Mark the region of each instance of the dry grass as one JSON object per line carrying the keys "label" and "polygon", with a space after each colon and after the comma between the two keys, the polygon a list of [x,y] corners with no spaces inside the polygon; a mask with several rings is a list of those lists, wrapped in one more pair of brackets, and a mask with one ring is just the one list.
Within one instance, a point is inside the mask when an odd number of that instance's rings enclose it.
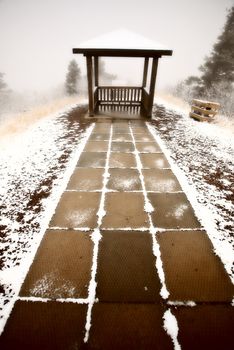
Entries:
{"label": "dry grass", "polygon": [[79,98],[75,97],[66,97],[57,99],[49,103],[37,106],[28,111],[17,114],[9,115],[7,119],[1,123],[0,128],[0,139],[16,134],[20,133],[24,131],[37,122],[42,119],[61,111],[70,105],[84,102],[84,99]]}

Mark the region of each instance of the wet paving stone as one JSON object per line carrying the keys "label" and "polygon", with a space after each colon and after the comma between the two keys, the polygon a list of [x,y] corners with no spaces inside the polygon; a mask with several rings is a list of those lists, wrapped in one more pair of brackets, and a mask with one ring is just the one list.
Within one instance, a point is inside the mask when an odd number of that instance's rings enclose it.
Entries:
{"label": "wet paving stone", "polygon": [[234,311],[232,306],[223,304],[219,305],[215,304],[216,305],[198,305],[192,308],[180,307],[173,309],[173,313],[176,317],[179,329],[178,336],[178,340],[181,345],[181,348],[187,350],[208,349],[223,350],[221,349],[230,350],[234,348],[233,332],[234,316]]}
{"label": "wet paving stone", "polygon": [[132,137],[131,134],[122,134],[121,133],[113,135],[112,140],[112,141],[117,142],[129,142],[129,141],[131,142],[132,141]]}
{"label": "wet paving stone", "polygon": [[166,170],[156,169],[144,169],[146,170],[142,170],[142,171],[144,178],[145,186],[147,191],[164,192],[173,192],[182,191],[181,187],[177,179],[171,170],[167,169]]}
{"label": "wet paving stone", "polygon": [[119,350],[121,349],[142,350],[173,350],[174,348],[171,340],[163,328],[163,312],[162,307],[158,304],[143,304],[97,303],[99,304],[94,304],[92,316],[92,324],[88,346],[92,349]]}
{"label": "wet paving stone", "polygon": [[141,161],[143,168],[158,169],[160,169],[169,168],[170,166],[166,158],[163,154],[159,153],[155,154],[147,154],[141,153],[140,156]]}
{"label": "wet paving stone", "polygon": [[130,153],[125,153],[121,152],[115,153],[111,152],[109,162],[109,167],[112,168],[135,168],[137,167],[135,155]]}
{"label": "wet paving stone", "polygon": [[170,293],[169,299],[175,301],[181,301],[192,300],[196,302],[231,302],[234,294],[234,288],[219,258],[214,254],[212,245],[207,235],[204,231],[168,231],[157,234],[157,239],[160,245],[161,254],[167,287]]}
{"label": "wet paving stone", "polygon": [[190,203],[184,193],[148,193],[148,197],[155,210],[151,215],[154,226],[161,228],[197,228],[201,227],[199,222],[195,215]]}
{"label": "wet paving stone", "polygon": [[130,142],[112,142],[111,147],[111,151],[114,152],[123,152],[127,153],[135,151],[134,150],[134,144]]}
{"label": "wet paving stone", "polygon": [[136,133],[134,136],[135,142],[154,142],[154,138],[153,137],[149,132],[145,131],[144,133],[140,134]]}
{"label": "wet paving stone", "polygon": [[86,144],[86,145],[83,152],[107,152],[108,148],[108,142],[106,141],[88,141]]}
{"label": "wet paving stone", "polygon": [[136,147],[138,151],[138,152],[143,153],[162,153],[162,152],[159,146],[156,142],[136,142]]}
{"label": "wet paving stone", "polygon": [[84,152],[86,153],[82,153],[79,160],[77,164],[78,167],[83,167],[88,168],[86,167],[99,168],[104,168],[106,163],[106,157],[107,157],[106,153],[96,152]]}
{"label": "wet paving stone", "polygon": [[107,193],[106,198],[105,205],[106,215],[103,220],[102,228],[126,228],[130,227],[134,228],[143,227],[148,227],[148,219],[147,215],[144,211],[144,198],[142,193]]}
{"label": "wet paving stone", "polygon": [[155,263],[155,258],[152,251],[152,238],[148,232],[114,231],[102,231],[102,239],[100,245],[98,258],[97,281],[97,296],[100,301],[111,302],[153,302],[160,301],[160,291],[161,285],[157,273]]}
{"label": "wet paving stone", "polygon": [[21,289],[20,296],[31,296],[54,299],[63,298],[87,298],[89,282],[91,278],[91,273],[93,249],[93,243],[88,233],[78,231],[66,230],[47,230],[38,250],[36,255]]}
{"label": "wet paving stone", "polygon": [[40,350],[79,349],[83,345],[84,330],[86,319],[87,306],[72,303],[44,302],[35,302],[17,301],[14,307],[9,320],[0,339],[0,348],[3,350],[17,349],[34,350]]}
{"label": "wet paving stone", "polygon": [[142,190],[142,188],[138,170],[130,169],[110,169],[109,172],[110,173],[110,177],[107,186],[108,189],[119,191],[137,191]]}
{"label": "wet paving stone", "polygon": [[103,169],[85,168],[76,168],[68,184],[67,188],[68,190],[87,191],[91,191],[102,190],[103,185],[103,181],[104,167]]}
{"label": "wet paving stone", "polygon": [[110,133],[102,134],[104,133],[99,134],[97,133],[93,133],[89,138],[90,141],[109,141],[110,135]]}
{"label": "wet paving stone", "polygon": [[50,227],[69,228],[76,228],[85,227],[94,228],[97,223],[97,216],[96,216],[100,203],[101,193],[89,192],[64,192],[56,209],[55,213],[52,218],[50,223]]}

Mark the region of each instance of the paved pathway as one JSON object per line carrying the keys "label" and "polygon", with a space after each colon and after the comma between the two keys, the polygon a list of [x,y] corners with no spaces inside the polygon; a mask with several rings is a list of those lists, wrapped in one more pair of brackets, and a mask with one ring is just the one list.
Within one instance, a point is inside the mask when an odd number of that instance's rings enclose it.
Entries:
{"label": "paved pathway", "polygon": [[[80,158],[66,190],[62,196],[27,276],[1,339],[1,349],[154,349],[181,349],[233,349],[232,328],[234,319],[232,306],[233,287],[220,261],[212,252],[212,246],[207,235],[201,227],[167,160],[143,121],[123,121],[97,122]],[[167,327],[168,316],[179,326],[178,336],[169,336],[163,326]]]}

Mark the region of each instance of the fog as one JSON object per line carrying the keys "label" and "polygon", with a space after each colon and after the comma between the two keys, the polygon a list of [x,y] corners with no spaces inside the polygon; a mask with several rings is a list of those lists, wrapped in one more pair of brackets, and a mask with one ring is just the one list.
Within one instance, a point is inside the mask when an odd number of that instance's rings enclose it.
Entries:
{"label": "fog", "polygon": [[[30,91],[30,93],[57,88],[64,83],[68,63],[74,56],[81,68],[84,75],[86,71],[83,55],[72,55],[72,47],[79,47],[79,43],[110,31],[125,27],[130,30],[162,43],[174,51],[172,57],[163,57],[160,62],[157,83],[157,88],[162,89],[192,74],[198,74],[198,68],[203,61],[204,57],[209,54],[213,44],[220,33],[225,22],[227,10],[232,4],[233,0],[198,0],[194,1],[184,0],[146,0],[142,1],[122,0],[115,1],[105,0],[94,1],[88,0],[0,0],[0,41],[1,45],[0,66],[0,72],[5,73],[5,80],[10,88],[19,92]],[[119,74],[121,80],[131,81],[139,76],[139,63],[135,64],[125,65],[125,69],[119,69],[120,65],[108,62],[106,66],[111,72]]]}

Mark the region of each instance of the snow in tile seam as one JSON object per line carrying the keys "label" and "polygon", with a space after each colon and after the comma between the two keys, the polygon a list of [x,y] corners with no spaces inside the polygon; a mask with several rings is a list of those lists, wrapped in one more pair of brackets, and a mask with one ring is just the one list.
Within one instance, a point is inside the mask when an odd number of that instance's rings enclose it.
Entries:
{"label": "snow in tile seam", "polygon": [[168,305],[173,306],[184,306],[193,307],[197,305],[194,301],[190,300],[186,301],[172,301],[168,300],[167,303]]}
{"label": "snow in tile seam", "polygon": [[89,300],[88,298],[58,298],[54,299],[52,298],[34,297],[24,297],[20,296],[16,299],[20,301],[33,302],[44,302],[44,303],[52,301],[53,302],[66,303],[83,304],[88,304]]}
{"label": "snow in tile seam", "polygon": [[153,248],[152,246],[154,256],[156,257],[156,267],[161,284],[161,288],[160,293],[163,299],[167,299],[170,293],[167,289],[165,281],[165,276],[163,268],[163,264],[162,262],[160,248],[155,236],[157,231],[156,231],[152,221],[151,213],[155,210],[154,209],[148,198],[145,186],[143,173],[142,172],[142,164],[140,158],[139,153],[137,150],[134,136],[132,131],[131,126],[129,126],[133,141],[133,142],[135,149],[135,154],[137,166],[140,176],[140,178],[143,190],[144,200],[145,204],[144,205],[144,209],[148,216],[149,224],[150,222],[150,228],[149,230],[152,236],[152,240]]}
{"label": "snow in tile seam", "polygon": [[170,309],[169,309],[164,313],[163,318],[164,322],[163,326],[168,335],[170,336],[173,342],[175,350],[181,350],[181,347],[178,341],[178,335],[179,329],[177,321],[175,316],[172,314]]}
{"label": "snow in tile seam", "polygon": [[94,244],[93,253],[93,260],[91,271],[91,278],[88,290],[88,296],[89,300],[87,313],[86,318],[84,342],[86,343],[89,338],[89,334],[92,323],[91,324],[92,318],[92,309],[96,299],[96,288],[97,284],[96,280],[98,252],[99,250],[99,243],[102,238],[100,231],[100,227],[102,223],[103,218],[106,214],[105,207],[105,198],[107,190],[107,185],[110,174],[109,171],[109,163],[111,151],[112,137],[113,133],[113,129],[112,124],[110,130],[110,135],[108,144],[108,148],[106,156],[105,170],[103,176],[103,186],[102,191],[99,208],[97,214],[98,219],[97,222],[97,226],[94,230],[91,236]]}
{"label": "snow in tile seam", "polygon": [[147,122],[147,127],[163,151],[171,167],[171,169],[176,176],[182,188],[193,208],[196,216],[210,239],[213,245],[214,249],[214,253],[219,256],[233,284],[234,284],[234,275],[232,269],[234,262],[234,257],[233,250],[231,246],[226,240],[222,241],[219,240],[219,233],[216,228],[214,222],[215,219],[213,214],[210,209],[197,202],[198,194],[195,188],[190,185],[186,176],[182,170],[178,167],[172,159],[171,153],[166,146],[164,142],[160,137],[154,128]]}
{"label": "snow in tile seam", "polygon": [[11,312],[27,273],[32,263],[34,257],[42,239],[48,227],[50,220],[52,216],[55,211],[57,204],[62,194],[66,188],[69,180],[73,172],[78,160],[93,129],[93,124],[81,135],[80,142],[77,147],[67,164],[65,173],[63,177],[54,187],[48,201],[41,219],[40,231],[38,235],[34,238],[32,243],[31,241],[30,253],[28,253],[26,257],[23,257],[20,266],[10,269],[10,271],[7,270],[1,271],[0,276],[3,283],[11,280],[11,287],[13,291],[14,295],[9,302],[5,307],[3,311],[3,316],[0,321],[0,334],[1,334],[5,326],[7,320]]}

